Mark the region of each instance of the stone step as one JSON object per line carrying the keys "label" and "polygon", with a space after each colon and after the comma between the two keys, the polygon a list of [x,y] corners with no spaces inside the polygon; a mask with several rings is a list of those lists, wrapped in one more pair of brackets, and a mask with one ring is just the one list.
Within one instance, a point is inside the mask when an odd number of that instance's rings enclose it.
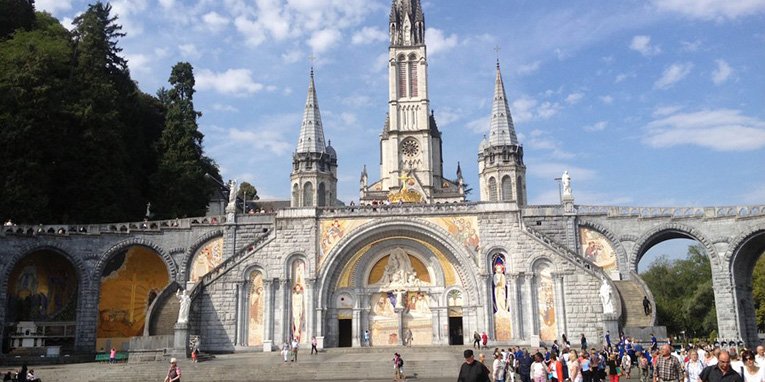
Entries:
{"label": "stone step", "polygon": [[647,327],[653,324],[651,315],[645,315],[642,303],[645,293],[641,285],[637,282],[632,280],[613,281],[619,292],[622,304],[623,322],[625,327]]}

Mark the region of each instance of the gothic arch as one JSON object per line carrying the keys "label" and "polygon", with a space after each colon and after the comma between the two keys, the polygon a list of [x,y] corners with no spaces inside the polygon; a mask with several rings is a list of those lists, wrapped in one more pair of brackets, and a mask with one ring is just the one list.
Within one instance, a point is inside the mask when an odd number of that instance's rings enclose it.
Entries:
{"label": "gothic arch", "polygon": [[88,268],[84,260],[80,257],[71,255],[63,249],[50,243],[41,244],[36,243],[26,247],[8,260],[2,272],[2,284],[0,287],[2,291],[3,302],[7,296],[7,290],[10,275],[17,263],[27,256],[39,251],[49,251],[57,253],[69,261],[78,274],[78,286],[82,292],[90,289],[90,275],[88,272]]}
{"label": "gothic arch", "polygon": [[677,238],[688,238],[697,241],[703,245],[708,256],[713,270],[718,269],[720,264],[717,252],[709,239],[697,229],[691,226],[678,223],[663,223],[643,233],[635,243],[629,257],[629,270],[637,273],[637,266],[647,250],[654,245],[666,240]]}
{"label": "gothic arch", "polygon": [[494,245],[486,250],[484,254],[484,268],[487,272],[492,273],[493,271],[493,261],[495,256],[499,254],[504,255],[506,263],[510,261],[509,256],[507,249],[498,245]]}
{"label": "gothic arch", "polygon": [[463,285],[465,291],[470,294],[464,298],[470,301],[477,301],[481,298],[479,290],[479,282],[476,277],[475,263],[471,260],[472,255],[466,253],[461,244],[454,241],[449,234],[436,224],[421,220],[412,220],[392,217],[375,220],[364,224],[350,232],[328,253],[317,278],[317,286],[319,290],[319,306],[328,306],[329,299],[333,292],[341,269],[360,248],[377,239],[393,235],[408,235],[414,238],[424,239],[431,244],[441,248],[445,256],[452,261],[456,273]]}
{"label": "gothic arch", "polygon": [[239,279],[245,281],[249,280],[249,278],[254,272],[258,272],[262,274],[264,280],[269,280],[268,275],[266,268],[257,263],[255,263],[247,266],[241,271]]}
{"label": "gothic arch", "polygon": [[373,253],[367,252],[364,257],[366,264],[358,266],[352,270],[351,278],[352,286],[366,287],[369,275],[374,266],[383,258],[388,255],[391,248],[398,247],[406,248],[408,254],[414,257],[425,265],[428,269],[428,275],[430,280],[431,286],[445,286],[445,279],[444,272],[438,263],[432,264],[436,256],[427,257],[422,254],[426,248],[420,248],[421,243],[408,243],[409,240],[399,239],[389,245],[381,245]]}
{"label": "gothic arch", "polygon": [[758,343],[758,330],[755,320],[755,307],[753,303],[753,269],[765,252],[765,224],[761,224],[751,228],[734,239],[724,258],[726,262],[725,271],[730,274],[733,291],[733,300],[731,305],[737,318],[736,322],[738,334],[748,345],[752,346]]}
{"label": "gothic arch", "polygon": [[[579,228],[583,227],[590,228],[600,233],[607,238],[617,254],[617,269],[624,274],[629,274],[632,269],[631,265],[628,260],[628,256],[626,251],[621,244],[621,242],[612,231],[603,225],[590,221],[584,220],[579,222]],[[577,230],[576,237],[579,238],[580,233]],[[634,241],[638,240],[636,236]],[[577,246],[581,245],[577,242]],[[639,261],[635,263],[637,265]]]}
{"label": "gothic arch", "polygon": [[185,257],[183,258],[179,272],[180,276],[179,279],[186,283],[189,277],[188,270],[194,260],[196,252],[206,244],[215,239],[223,236],[223,229],[216,229],[216,230],[206,233],[195,241],[185,252]]}
{"label": "gothic arch", "polygon": [[526,267],[525,271],[529,274],[534,275],[537,268],[542,265],[547,264],[551,266],[552,272],[558,272],[559,268],[557,263],[551,258],[545,254],[534,254],[526,260]]}
{"label": "gothic arch", "polygon": [[304,262],[305,266],[305,270],[307,278],[311,278],[315,274],[315,270],[312,263],[304,252],[298,252],[296,251],[287,256],[285,261],[283,265],[285,278],[290,281],[293,277],[292,272],[292,267],[295,261],[300,260]]}
{"label": "gothic arch", "polygon": [[151,249],[157,253],[166,265],[169,278],[171,282],[173,281],[178,282],[178,269],[176,264],[172,257],[164,250],[153,242],[138,238],[132,238],[120,242],[114,245],[106,251],[104,253],[100,258],[94,269],[92,276],[93,280],[99,285],[101,276],[105,266],[112,257],[119,252],[133,246],[142,246]]}

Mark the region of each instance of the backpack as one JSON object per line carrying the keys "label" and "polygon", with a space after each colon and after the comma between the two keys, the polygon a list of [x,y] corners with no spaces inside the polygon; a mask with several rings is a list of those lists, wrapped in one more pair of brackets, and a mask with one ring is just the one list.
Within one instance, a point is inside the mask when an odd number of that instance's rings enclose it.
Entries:
{"label": "backpack", "polygon": [[398,363],[398,367],[401,368],[403,367],[404,363],[403,359],[401,358],[399,358]]}

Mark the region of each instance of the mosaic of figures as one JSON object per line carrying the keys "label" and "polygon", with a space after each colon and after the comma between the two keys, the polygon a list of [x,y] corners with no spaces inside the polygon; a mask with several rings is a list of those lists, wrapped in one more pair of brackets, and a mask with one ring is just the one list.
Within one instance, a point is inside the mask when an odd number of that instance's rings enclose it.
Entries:
{"label": "mosaic of figures", "polygon": [[194,256],[191,268],[191,272],[188,281],[195,284],[201,278],[223,262],[223,238],[221,237],[212,240],[208,242],[197,251]]}
{"label": "mosaic of figures", "polygon": [[428,220],[440,226],[449,232],[450,236],[462,244],[467,251],[472,255],[477,255],[479,250],[480,242],[478,227],[477,218],[473,216],[467,216],[463,217],[448,217],[429,219]]}
{"label": "mosaic of figures", "polygon": [[9,301],[7,314],[9,321],[73,321],[76,308],[77,276],[74,268],[68,260],[55,252],[47,251],[40,251],[26,257],[17,263],[10,275],[8,288]]}
{"label": "mosaic of figures", "polygon": [[263,344],[265,295],[264,288],[263,277],[260,272],[255,271],[251,273],[248,281],[249,287],[249,300],[248,315],[249,319],[248,326],[248,346],[258,346]]}
{"label": "mosaic of figures", "polygon": [[304,334],[306,329],[305,310],[305,292],[306,266],[304,260],[296,260],[292,263],[291,310],[292,316],[291,321],[291,337],[295,339],[300,343],[307,343],[307,339]]}
{"label": "mosaic of figures", "polygon": [[537,291],[537,295],[539,330],[540,340],[552,341],[558,338],[557,328],[555,306],[555,298],[554,287],[550,265],[545,263],[540,265],[537,269],[536,273]]}
{"label": "mosaic of figures", "polygon": [[397,247],[391,251],[391,253],[381,258],[372,268],[369,274],[368,283],[371,286],[378,286],[384,289],[397,289],[410,287],[418,287],[430,283],[430,276],[427,267],[418,258],[407,253],[403,248]]}
{"label": "mosaic of figures", "polygon": [[580,241],[581,255],[588,260],[600,267],[607,272],[613,271],[617,269],[616,256],[615,251],[608,239],[601,233],[589,228],[580,227]]}
{"label": "mosaic of figures", "polygon": [[432,314],[430,308],[428,293],[419,291],[400,294],[392,292],[374,293],[371,300],[372,304],[369,319],[369,325],[371,337],[371,341],[374,346],[394,346],[399,344],[399,318],[396,312],[400,308],[403,320],[404,339],[415,345],[430,345],[432,340]]}
{"label": "mosaic of figures", "polygon": [[506,276],[507,269],[506,266],[506,259],[504,255],[498,254],[492,258],[493,280],[492,286],[493,292],[492,296],[493,302],[493,307],[495,336],[497,340],[510,340],[512,335],[511,320],[511,314],[508,302],[508,288]]}
{"label": "mosaic of figures", "polygon": [[335,245],[349,232],[361,225],[369,221],[365,219],[347,220],[341,220],[335,219],[333,220],[322,221],[320,225],[321,229],[320,245],[321,249],[321,261],[323,261]]}

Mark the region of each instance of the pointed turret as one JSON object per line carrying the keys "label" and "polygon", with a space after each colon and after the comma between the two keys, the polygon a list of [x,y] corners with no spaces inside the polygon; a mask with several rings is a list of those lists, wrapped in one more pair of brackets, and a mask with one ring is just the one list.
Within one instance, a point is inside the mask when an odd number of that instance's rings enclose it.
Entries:
{"label": "pointed turret", "polygon": [[337,155],[335,149],[329,144],[325,144],[323,128],[316,92],[313,69],[311,69],[308,93],[297,147],[293,157],[293,168],[291,173],[292,193],[292,207],[315,207],[332,206],[336,204],[337,164]]}
{"label": "pointed turret", "polygon": [[523,148],[518,142],[507,99],[499,62],[497,60],[495,86],[489,136],[484,138],[480,143],[478,157],[479,163],[479,182],[482,201],[501,202],[513,202],[520,206],[525,205],[526,201],[525,168],[523,161]]}
{"label": "pointed turret", "polygon": [[499,61],[497,61],[495,87],[491,120],[489,142],[489,146],[503,146],[518,145],[518,141],[509,108],[504,85],[501,73]]}
{"label": "pointed turret", "polygon": [[326,151],[323,128],[315,86],[313,67],[311,70],[309,87],[299,139],[297,146],[296,152],[301,153],[322,153]]}

